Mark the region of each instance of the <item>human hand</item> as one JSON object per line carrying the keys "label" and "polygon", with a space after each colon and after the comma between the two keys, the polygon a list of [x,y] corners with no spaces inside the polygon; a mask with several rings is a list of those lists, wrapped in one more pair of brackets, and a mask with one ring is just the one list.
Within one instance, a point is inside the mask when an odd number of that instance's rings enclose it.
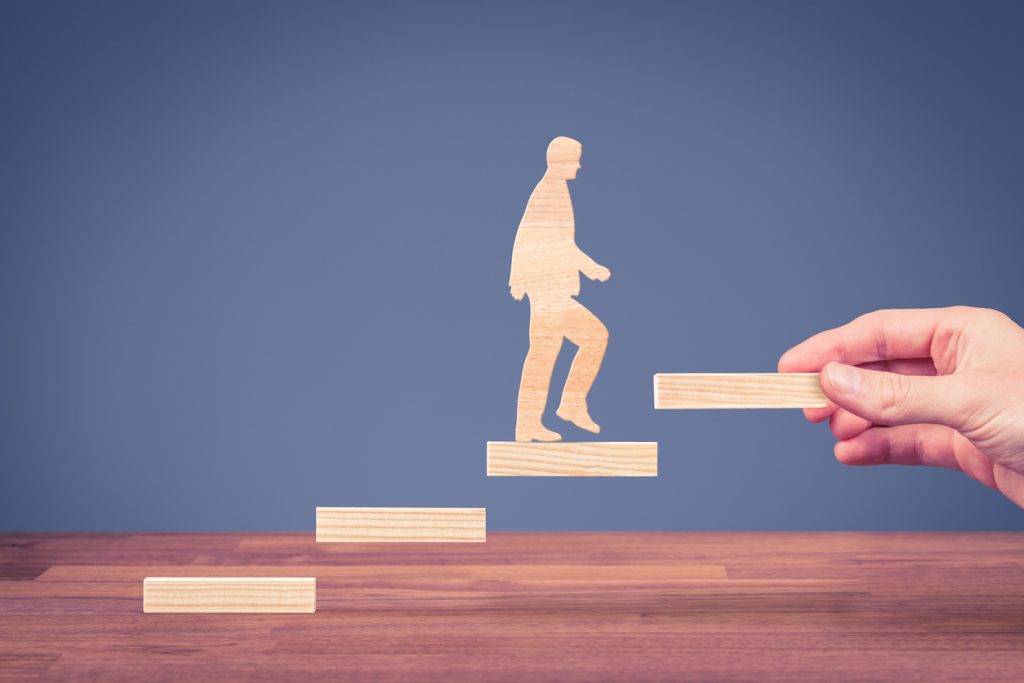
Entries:
{"label": "human hand", "polygon": [[959,470],[1002,493],[1019,506],[1024,507],[1024,330],[1004,314],[988,309],[957,307],[940,309],[890,310],[872,312],[836,329],[821,332],[786,352],[777,364],[780,372],[821,372],[820,383],[830,402],[829,407],[804,410],[806,417],[814,423],[829,419],[831,431],[839,440],[834,450],[838,461],[852,465],[896,464],[941,466]]}
{"label": "human hand", "polygon": [[521,301],[525,295],[525,289],[520,285],[511,285],[510,290],[511,296],[517,301]]}

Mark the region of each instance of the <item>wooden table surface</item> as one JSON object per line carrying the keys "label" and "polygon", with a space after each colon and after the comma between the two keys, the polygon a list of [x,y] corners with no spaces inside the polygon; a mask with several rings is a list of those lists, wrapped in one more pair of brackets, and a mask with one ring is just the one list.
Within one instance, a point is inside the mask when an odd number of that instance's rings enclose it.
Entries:
{"label": "wooden table surface", "polygon": [[[311,533],[297,534],[0,534],[0,680],[203,681],[250,680],[424,681],[911,680],[1024,680],[1024,534],[998,533],[490,533],[486,544],[316,544]],[[142,579],[149,575],[180,576],[286,575],[318,577],[318,612],[304,615],[170,615],[142,613]]]}

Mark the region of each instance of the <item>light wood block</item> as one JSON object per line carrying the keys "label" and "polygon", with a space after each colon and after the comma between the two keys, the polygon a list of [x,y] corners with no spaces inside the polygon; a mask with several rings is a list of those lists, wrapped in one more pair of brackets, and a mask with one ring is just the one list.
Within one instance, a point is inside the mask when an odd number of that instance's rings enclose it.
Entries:
{"label": "light wood block", "polygon": [[828,401],[820,387],[818,373],[718,373],[666,374],[654,375],[654,397],[656,409],[709,409],[812,408],[825,407]]}
{"label": "light wood block", "polygon": [[657,442],[568,442],[536,443],[497,441],[487,443],[487,476],[604,476],[615,477],[638,476],[657,476]]}
{"label": "light wood block", "polygon": [[316,608],[316,579],[312,577],[145,577],[143,584],[143,611],[147,613],[314,613]]}
{"label": "light wood block", "polygon": [[376,508],[358,507],[354,508],[318,507],[316,511],[316,541],[322,542],[486,542],[486,510],[482,508]]}

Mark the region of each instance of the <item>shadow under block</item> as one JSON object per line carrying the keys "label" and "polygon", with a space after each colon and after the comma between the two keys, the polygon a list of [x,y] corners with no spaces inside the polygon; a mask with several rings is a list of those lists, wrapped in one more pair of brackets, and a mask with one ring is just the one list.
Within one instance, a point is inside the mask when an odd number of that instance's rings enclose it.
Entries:
{"label": "shadow under block", "polygon": [[143,584],[143,612],[148,613],[314,613],[316,609],[316,578],[309,577],[145,577]]}
{"label": "shadow under block", "polygon": [[486,510],[482,508],[417,508],[317,507],[316,512],[316,541],[322,542],[486,542]]}
{"label": "shadow under block", "polygon": [[487,443],[487,476],[565,476],[652,477],[657,476],[657,442],[521,442],[495,441]]}
{"label": "shadow under block", "polygon": [[654,397],[656,409],[709,409],[812,408],[825,407],[828,401],[820,387],[818,373],[721,373],[665,374],[654,375]]}

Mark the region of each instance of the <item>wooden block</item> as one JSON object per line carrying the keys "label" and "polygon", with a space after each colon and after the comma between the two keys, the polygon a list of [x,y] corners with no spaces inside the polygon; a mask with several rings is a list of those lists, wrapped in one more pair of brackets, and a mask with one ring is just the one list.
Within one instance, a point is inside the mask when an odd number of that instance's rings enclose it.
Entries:
{"label": "wooden block", "polygon": [[778,408],[809,408],[826,407],[827,400],[820,387],[818,373],[697,373],[693,374],[655,374],[654,379],[655,409]]}
{"label": "wooden block", "polygon": [[312,577],[145,577],[143,584],[143,611],[147,613],[314,613],[316,608],[316,579]]}
{"label": "wooden block", "polygon": [[481,508],[349,508],[318,507],[316,511],[316,541],[321,542],[484,542],[486,538],[486,510]]}
{"label": "wooden block", "polygon": [[657,476],[657,442],[565,442],[537,443],[497,441],[487,443],[487,476],[494,476]]}

